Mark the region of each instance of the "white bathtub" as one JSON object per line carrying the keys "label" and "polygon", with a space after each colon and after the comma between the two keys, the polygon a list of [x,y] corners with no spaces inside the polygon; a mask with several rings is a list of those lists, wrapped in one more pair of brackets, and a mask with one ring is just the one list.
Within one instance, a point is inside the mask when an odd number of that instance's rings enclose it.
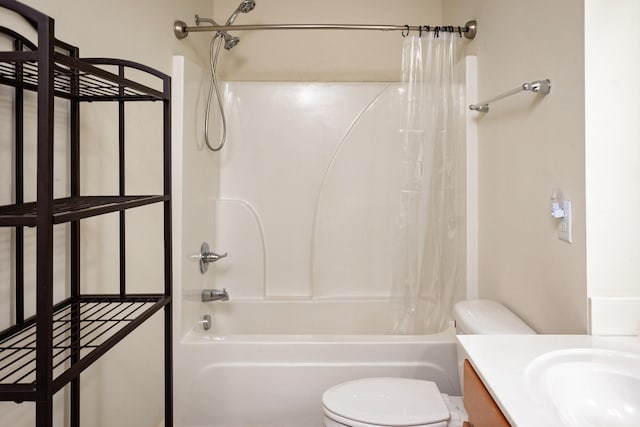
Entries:
{"label": "white bathtub", "polygon": [[[229,302],[218,302],[204,305],[206,312],[212,316],[213,323],[209,335],[225,336],[230,335],[254,335],[258,334],[295,335],[386,335],[391,331],[394,320],[393,310],[394,306],[387,298],[347,299],[284,299],[250,300],[234,300],[233,295]],[[199,291],[195,298],[200,298]]]}
{"label": "white bathtub", "polygon": [[[442,392],[459,395],[454,330],[427,336],[397,336],[380,334],[389,326],[383,322],[390,314],[389,303],[382,301],[287,301],[240,301],[218,302],[203,306],[212,310],[214,326],[208,333],[195,327],[176,343],[175,404],[177,426],[237,427],[301,427],[322,425],[321,394],[331,385],[351,379],[375,376],[398,376],[434,380]],[[349,324],[348,334],[335,334]]]}

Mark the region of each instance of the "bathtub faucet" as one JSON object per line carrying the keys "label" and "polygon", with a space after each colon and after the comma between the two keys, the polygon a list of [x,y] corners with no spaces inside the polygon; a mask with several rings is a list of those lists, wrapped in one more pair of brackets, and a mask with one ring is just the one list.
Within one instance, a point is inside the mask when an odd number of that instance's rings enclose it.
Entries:
{"label": "bathtub faucet", "polygon": [[224,301],[229,301],[229,296],[226,289],[221,290],[215,289],[204,289],[201,294],[201,298],[202,302],[219,301],[217,300]]}

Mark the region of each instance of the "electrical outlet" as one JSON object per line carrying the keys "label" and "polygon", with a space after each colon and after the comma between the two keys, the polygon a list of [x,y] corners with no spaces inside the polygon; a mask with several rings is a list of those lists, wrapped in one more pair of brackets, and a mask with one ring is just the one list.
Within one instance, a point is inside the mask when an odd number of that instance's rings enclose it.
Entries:
{"label": "electrical outlet", "polygon": [[559,203],[564,211],[564,217],[560,221],[558,225],[558,238],[569,243],[572,243],[572,218],[571,201],[563,201]]}

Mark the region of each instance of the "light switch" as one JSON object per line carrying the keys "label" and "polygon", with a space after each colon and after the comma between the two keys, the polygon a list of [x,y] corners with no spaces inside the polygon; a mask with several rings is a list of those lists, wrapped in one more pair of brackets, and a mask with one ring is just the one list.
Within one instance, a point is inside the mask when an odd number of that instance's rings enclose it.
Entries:
{"label": "light switch", "polygon": [[558,225],[558,238],[569,243],[572,243],[572,216],[571,201],[561,201],[560,204],[564,212],[564,217],[562,217]]}

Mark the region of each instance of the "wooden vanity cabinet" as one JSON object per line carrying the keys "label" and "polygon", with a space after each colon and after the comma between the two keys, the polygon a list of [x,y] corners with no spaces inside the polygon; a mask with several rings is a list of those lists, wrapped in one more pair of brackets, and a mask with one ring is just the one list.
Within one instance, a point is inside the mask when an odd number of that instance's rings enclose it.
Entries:
{"label": "wooden vanity cabinet", "polygon": [[464,427],[510,427],[509,423],[493,399],[480,378],[467,359],[465,360],[463,372],[464,384],[464,394],[463,398],[465,408],[468,414],[469,421],[464,424]]}

